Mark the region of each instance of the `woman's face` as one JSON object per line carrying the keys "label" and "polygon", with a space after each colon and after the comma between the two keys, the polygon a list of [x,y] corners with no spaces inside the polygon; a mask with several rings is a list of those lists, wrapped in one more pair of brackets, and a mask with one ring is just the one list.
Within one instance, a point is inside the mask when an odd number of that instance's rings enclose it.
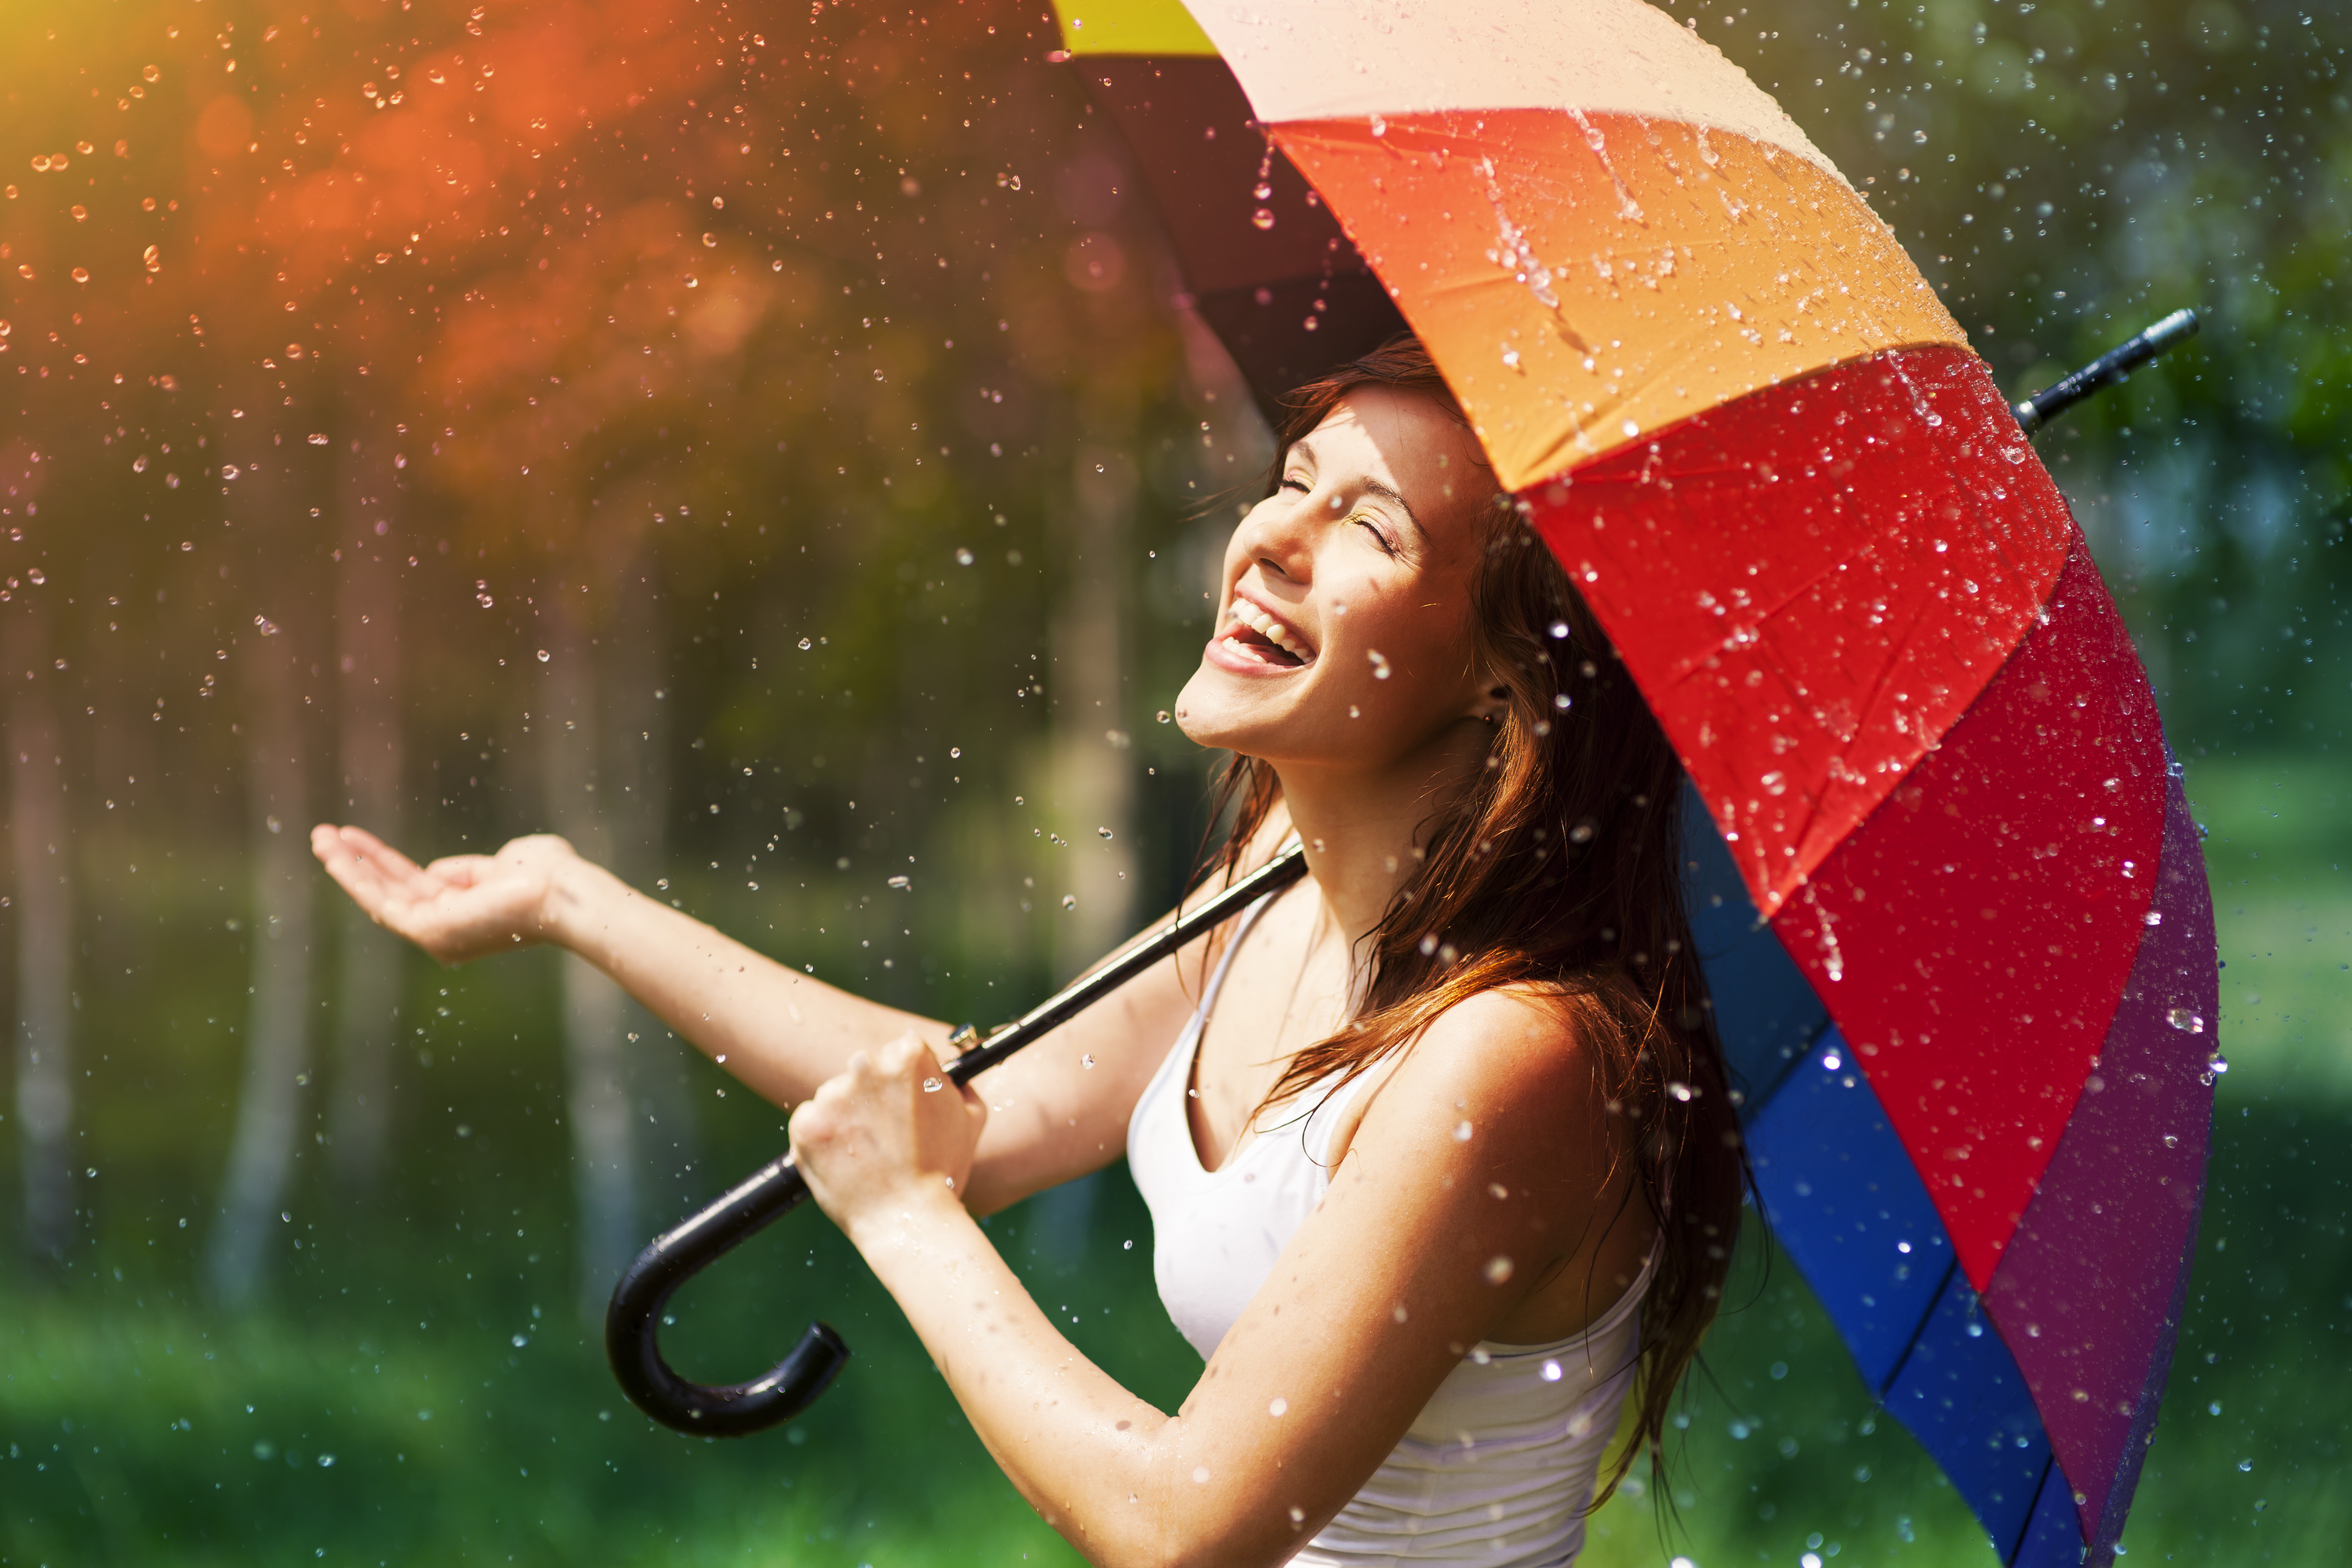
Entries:
{"label": "woman's face", "polygon": [[1203,745],[1239,752],[1276,763],[1383,768],[1404,763],[1491,710],[1472,659],[1468,625],[1471,580],[1484,546],[1493,482],[1473,436],[1426,397],[1369,386],[1356,390],[1285,456],[1280,489],[1252,510],[1236,529],[1223,559],[1217,621],[1199,667],[1180,695],[1175,713],[1188,737]]}

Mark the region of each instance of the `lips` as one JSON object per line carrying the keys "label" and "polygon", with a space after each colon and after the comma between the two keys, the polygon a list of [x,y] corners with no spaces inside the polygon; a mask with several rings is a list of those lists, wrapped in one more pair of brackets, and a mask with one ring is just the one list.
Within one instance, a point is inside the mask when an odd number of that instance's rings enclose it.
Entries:
{"label": "lips", "polygon": [[1251,600],[1236,593],[1229,607],[1226,625],[1217,637],[1234,655],[1268,668],[1299,668],[1314,662],[1316,651],[1302,633]]}

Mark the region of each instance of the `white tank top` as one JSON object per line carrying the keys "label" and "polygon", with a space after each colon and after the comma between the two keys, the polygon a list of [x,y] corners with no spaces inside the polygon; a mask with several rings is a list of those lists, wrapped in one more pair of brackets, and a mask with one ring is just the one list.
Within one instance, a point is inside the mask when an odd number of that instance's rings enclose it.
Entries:
{"label": "white tank top", "polygon": [[[1639,1342],[1638,1308],[1655,1265],[1655,1246],[1638,1277],[1609,1311],[1580,1333],[1549,1345],[1477,1344],[1444,1381],[1402,1439],[1362,1489],[1291,1563],[1322,1568],[1476,1563],[1481,1568],[1557,1568],[1577,1558],[1599,1467],[1633,1378]],[[1268,1277],[1293,1235],[1328,1192],[1330,1130],[1363,1078],[1320,1095],[1305,1113],[1285,1107],[1213,1173],[1202,1168],[1184,1106],[1197,1046],[1233,955],[1272,897],[1249,909],[1188,1023],[1131,1113],[1127,1150],[1131,1173],[1153,1217],[1155,1281],[1174,1325],[1206,1360]]]}

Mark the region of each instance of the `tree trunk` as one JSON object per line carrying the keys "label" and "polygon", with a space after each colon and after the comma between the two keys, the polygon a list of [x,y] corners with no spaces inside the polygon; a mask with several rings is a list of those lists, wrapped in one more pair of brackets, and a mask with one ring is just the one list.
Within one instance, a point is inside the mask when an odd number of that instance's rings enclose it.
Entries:
{"label": "tree trunk", "polygon": [[[352,441],[344,457],[336,624],[339,682],[341,809],[347,819],[397,845],[402,839],[403,773],[398,646],[400,581],[396,557],[395,483],[389,447],[370,425]],[[391,1068],[405,959],[404,945],[346,900],[341,907],[340,993],[335,1037],[336,1079],[329,1127],[332,1169],[346,1196],[369,1198],[381,1184],[391,1117]]]}
{"label": "tree trunk", "polygon": [[[586,1321],[597,1323],[615,1278],[639,1248],[624,1018],[625,996],[617,985],[592,964],[567,952],[560,965],[568,1088],[567,1111],[574,1156],[580,1305]],[[600,794],[593,650],[586,630],[579,584],[560,583],[548,596],[541,617],[548,649],[539,715],[543,797],[549,826],[591,860],[609,865],[613,846]]]}
{"label": "tree trunk", "polygon": [[37,1258],[61,1261],[73,1236],[70,1133],[73,1110],[70,1073],[73,934],[71,866],[60,735],[43,621],[28,603],[11,616],[5,675],[15,677],[8,718],[12,765],[10,805],[17,952],[15,1110],[24,1190],[26,1247]]}
{"label": "tree trunk", "polygon": [[[595,664],[603,703],[600,790],[611,839],[611,869],[632,886],[649,890],[664,869],[669,804],[668,738],[664,651],[657,563],[653,550],[641,546],[606,570],[610,615]],[[624,1031],[635,1043],[627,1052],[635,1130],[640,1136],[641,1168],[654,1184],[645,1196],[663,1211],[656,1219],[666,1222],[710,1194],[710,1184],[694,1170],[701,1152],[688,1074],[696,1053],[643,1007],[626,1001],[623,1014]]]}
{"label": "tree trunk", "polygon": [[207,1276],[215,1298],[231,1305],[251,1296],[267,1266],[293,1164],[309,1055],[313,866],[307,841],[308,815],[298,653],[291,634],[258,627],[241,648],[249,699],[244,724],[252,849],[251,1000],[246,1031],[245,1068],[218,1222],[208,1249]]}
{"label": "tree trunk", "polygon": [[1059,894],[1076,898],[1075,907],[1046,910],[1053,923],[1055,978],[1064,981],[1085,970],[1130,932],[1135,863],[1130,823],[1134,789],[1124,709],[1125,676],[1121,628],[1125,584],[1120,561],[1137,487],[1130,465],[1116,455],[1089,454],[1078,464],[1075,504],[1063,527],[1070,574],[1049,632],[1054,682],[1053,805],[1069,840]]}

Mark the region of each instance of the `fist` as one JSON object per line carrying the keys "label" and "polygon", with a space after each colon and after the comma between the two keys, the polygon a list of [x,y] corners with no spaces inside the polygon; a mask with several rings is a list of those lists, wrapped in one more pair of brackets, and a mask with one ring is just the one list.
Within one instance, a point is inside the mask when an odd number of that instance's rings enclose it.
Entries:
{"label": "fist", "polygon": [[856,1052],[843,1073],[824,1084],[790,1118],[790,1134],[796,1163],[819,1206],[854,1238],[856,1224],[879,1213],[903,1208],[910,1202],[948,1198],[960,1204],[967,1189],[975,1148],[987,1116],[984,1103],[974,1091],[950,1083],[933,1051],[911,1033],[868,1052]]}

